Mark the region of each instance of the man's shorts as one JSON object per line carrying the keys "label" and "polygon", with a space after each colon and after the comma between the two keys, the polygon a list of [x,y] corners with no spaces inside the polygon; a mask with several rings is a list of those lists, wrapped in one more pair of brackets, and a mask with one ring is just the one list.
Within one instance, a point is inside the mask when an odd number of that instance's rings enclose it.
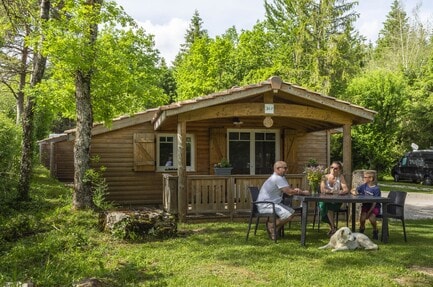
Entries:
{"label": "man's shorts", "polygon": [[[295,211],[290,207],[280,203],[279,204],[275,204],[275,211],[278,216],[281,220],[285,220],[289,218]],[[263,204],[258,204],[258,209],[259,213],[273,213],[272,206],[271,204],[264,203],[266,204],[261,203]]]}

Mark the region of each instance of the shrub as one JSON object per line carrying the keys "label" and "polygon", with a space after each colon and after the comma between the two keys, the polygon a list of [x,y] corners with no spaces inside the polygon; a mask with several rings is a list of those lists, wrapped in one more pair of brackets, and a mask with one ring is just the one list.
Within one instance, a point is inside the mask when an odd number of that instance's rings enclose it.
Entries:
{"label": "shrub", "polygon": [[21,137],[21,132],[20,127],[16,125],[13,121],[2,114],[0,114],[0,183],[0,199],[5,197],[5,192],[10,190],[14,183],[16,179],[19,162],[20,147]]}

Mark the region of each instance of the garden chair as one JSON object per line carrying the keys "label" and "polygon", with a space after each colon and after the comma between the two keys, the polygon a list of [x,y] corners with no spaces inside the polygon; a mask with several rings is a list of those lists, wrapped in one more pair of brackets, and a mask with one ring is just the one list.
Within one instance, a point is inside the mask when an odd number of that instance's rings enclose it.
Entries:
{"label": "garden chair", "polygon": [[[337,230],[338,228],[339,214],[344,212],[346,221],[346,226],[349,226],[349,205],[346,203],[344,203],[338,211],[334,212],[334,217],[335,215],[334,221],[335,219],[335,226]],[[313,218],[313,229],[314,231],[316,220],[316,215],[318,219],[317,222],[317,227],[319,232],[320,230],[320,225],[321,217],[319,205],[319,202],[317,202],[315,208]],[[318,193],[320,193],[320,188],[318,188]]]}
{"label": "garden chair", "polygon": [[[301,217],[302,213],[302,206],[293,206],[293,196],[289,195],[284,193],[283,196],[283,204],[284,204],[290,207],[295,210],[294,216],[298,216]],[[290,229],[291,227],[291,226],[292,220],[288,223]]]}
{"label": "garden chair", "polygon": [[[266,217],[269,222],[274,225],[274,241],[277,242],[277,237],[276,220],[278,216],[275,211],[275,205],[273,202],[265,201],[257,201],[258,196],[259,192],[259,188],[256,186],[249,186],[248,189],[250,193],[251,197],[251,212],[248,225],[248,228],[246,236],[246,240],[248,240],[250,231],[251,230],[251,226],[253,222],[253,218],[256,217],[256,219],[254,231],[254,235],[256,235],[257,230],[261,217]],[[272,204],[273,208],[273,213],[259,213],[257,205],[259,203],[267,203]],[[282,236],[285,234],[282,226],[280,235]]]}
{"label": "garden chair", "polygon": [[[382,213],[386,211],[387,217],[389,220],[391,218],[401,220],[403,229],[404,239],[407,243],[407,239],[405,226],[404,209],[405,201],[407,194],[407,192],[399,191],[391,191],[388,193],[388,197],[391,201],[387,204],[387,210],[382,210]],[[384,215],[380,214],[376,217],[380,220],[383,216]]]}

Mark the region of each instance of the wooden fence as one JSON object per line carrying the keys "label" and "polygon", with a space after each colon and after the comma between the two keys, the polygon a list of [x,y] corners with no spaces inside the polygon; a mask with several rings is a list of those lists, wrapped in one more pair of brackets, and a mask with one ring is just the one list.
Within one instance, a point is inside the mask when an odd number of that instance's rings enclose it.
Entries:
{"label": "wooden fence", "polygon": [[[188,217],[204,215],[208,218],[213,216],[217,217],[222,215],[230,217],[232,219],[234,215],[248,213],[251,208],[251,200],[247,187],[252,186],[261,186],[265,180],[270,176],[266,175],[234,175],[226,176],[204,175],[191,175],[187,176],[187,189],[186,204],[178,201],[178,194],[177,181],[178,177],[168,174],[163,174],[163,201],[164,209],[169,212],[175,214],[185,214],[185,218],[178,218],[184,222]],[[291,174],[286,176],[289,183],[292,187],[307,188],[305,174]],[[182,208],[187,210],[180,210]]]}

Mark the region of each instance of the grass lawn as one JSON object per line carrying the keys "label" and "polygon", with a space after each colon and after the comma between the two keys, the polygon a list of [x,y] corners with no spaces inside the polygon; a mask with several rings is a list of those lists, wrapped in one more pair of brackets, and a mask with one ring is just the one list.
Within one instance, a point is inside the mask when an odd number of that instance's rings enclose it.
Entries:
{"label": "grass lawn", "polygon": [[[300,247],[300,223],[294,223],[283,238],[276,244],[269,240],[262,225],[256,236],[250,233],[250,241],[245,241],[247,222],[230,222],[187,224],[179,224],[177,238],[144,242],[127,242],[114,239],[110,235],[99,231],[97,214],[89,211],[71,211],[71,191],[48,177],[45,170],[39,168],[35,175],[32,191],[33,202],[11,207],[9,202],[0,201],[0,286],[5,286],[6,282],[13,282],[30,280],[38,286],[69,286],[81,279],[93,277],[101,279],[108,286],[300,286],[433,286],[433,220],[407,220],[408,243],[404,243],[400,221],[391,221],[389,244],[378,242],[380,250],[372,252],[358,250],[351,252],[333,252],[317,248],[327,243],[326,228],[318,232],[309,226],[306,247]],[[366,235],[371,235],[371,227],[367,225]]]}

